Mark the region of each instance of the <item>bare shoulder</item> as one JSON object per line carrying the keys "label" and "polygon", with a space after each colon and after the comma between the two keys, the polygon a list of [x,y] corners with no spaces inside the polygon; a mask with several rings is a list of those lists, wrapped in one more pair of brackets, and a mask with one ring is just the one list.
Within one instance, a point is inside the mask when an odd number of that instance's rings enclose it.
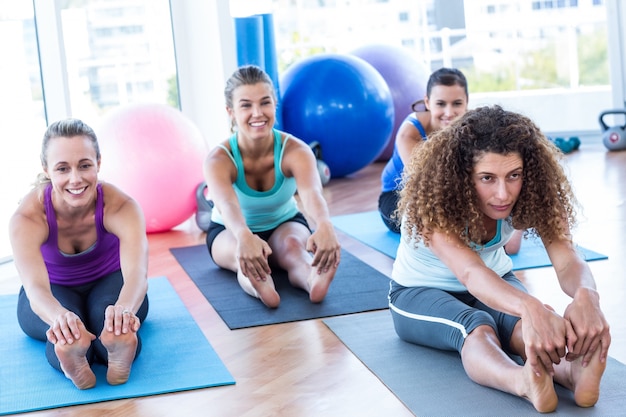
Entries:
{"label": "bare shoulder", "polygon": [[204,162],[205,166],[214,165],[216,164],[219,165],[223,163],[228,162],[232,164],[231,159],[229,153],[232,153],[230,146],[229,140],[228,139],[221,142],[210,150],[207,155]]}
{"label": "bare shoulder", "polygon": [[45,213],[44,205],[43,200],[44,190],[43,186],[36,186],[31,190],[19,201],[14,214],[19,214],[23,216],[30,217],[36,217],[40,215],[44,215]]}
{"label": "bare shoulder", "polygon": [[122,239],[123,238],[141,236],[145,235],[145,220],[143,210],[137,201],[114,184],[106,183],[102,183],[102,187],[104,203],[104,225],[107,230]]}
{"label": "bare shoulder", "polygon": [[129,195],[116,185],[105,182],[101,183],[103,195],[105,214],[111,214],[116,213],[128,206],[138,207],[138,203]]}
{"label": "bare shoulder", "polygon": [[208,182],[219,179],[219,182],[225,183],[226,182],[231,183],[235,181],[237,174],[237,169],[231,155],[229,140],[225,140],[218,145],[212,148],[207,155],[203,164],[203,169],[205,178]]}
{"label": "bare shoulder", "polygon": [[[27,235],[31,237],[39,231],[47,236],[48,229],[45,208],[43,200],[43,186],[37,186],[27,193],[20,201],[15,211],[10,219],[9,227],[11,236],[14,237],[14,232],[23,236]],[[23,232],[28,231],[28,233]]]}
{"label": "bare shoulder", "polygon": [[314,169],[315,165],[315,156],[309,145],[302,140],[292,135],[281,132],[283,136],[284,150],[283,149],[282,169],[284,174],[288,177],[295,176],[297,172],[308,172]]}
{"label": "bare shoulder", "polygon": [[310,146],[303,140],[291,134],[280,131],[281,138],[284,148],[284,152],[300,151],[304,150],[308,152],[310,150]]}

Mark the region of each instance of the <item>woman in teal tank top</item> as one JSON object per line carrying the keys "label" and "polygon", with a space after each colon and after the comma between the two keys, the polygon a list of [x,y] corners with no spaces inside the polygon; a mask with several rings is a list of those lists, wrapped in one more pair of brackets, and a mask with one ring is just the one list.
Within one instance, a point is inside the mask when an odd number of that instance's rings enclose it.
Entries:
{"label": "woman in teal tank top", "polygon": [[[207,231],[207,246],[214,261],[218,266],[236,272],[239,284],[246,293],[259,299],[270,308],[278,307],[280,300],[271,275],[273,266],[286,270],[291,284],[308,292],[311,301],[317,303],[324,299],[340,261],[340,246],[331,223],[327,206],[322,194],[322,186],[313,152],[305,142],[274,128],[277,102],[273,85],[268,75],[258,67],[249,65],[239,68],[228,81],[225,90],[226,105],[235,133],[211,151],[204,162],[204,172],[210,198],[214,205],[210,225]],[[314,224],[313,233],[293,196],[297,192],[302,209]]]}

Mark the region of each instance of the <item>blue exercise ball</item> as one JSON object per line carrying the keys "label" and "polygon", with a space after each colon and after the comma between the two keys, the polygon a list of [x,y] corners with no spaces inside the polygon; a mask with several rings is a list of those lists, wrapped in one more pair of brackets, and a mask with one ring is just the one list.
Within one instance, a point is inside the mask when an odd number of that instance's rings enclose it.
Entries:
{"label": "blue exercise ball", "polygon": [[351,53],[372,65],[381,75],[386,82],[391,92],[395,112],[393,129],[389,141],[382,153],[378,156],[377,160],[386,161],[391,157],[395,143],[395,138],[398,130],[408,114],[412,112],[411,105],[416,101],[424,98],[430,71],[426,65],[418,60],[414,53],[404,47],[380,44],[372,44],[355,49]]}
{"label": "blue exercise ball", "polygon": [[394,108],[391,93],[385,81],[374,67],[356,56],[336,54],[321,54],[301,60],[287,69],[281,79],[282,96],[281,103],[284,130],[309,143],[317,141],[320,145],[322,158],[329,168],[332,178],[343,177],[358,171],[376,160],[390,139],[394,121]]}

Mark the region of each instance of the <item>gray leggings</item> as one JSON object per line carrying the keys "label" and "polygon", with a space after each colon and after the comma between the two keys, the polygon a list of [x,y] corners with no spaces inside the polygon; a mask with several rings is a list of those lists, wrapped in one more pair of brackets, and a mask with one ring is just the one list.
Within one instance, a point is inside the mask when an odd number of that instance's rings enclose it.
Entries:
{"label": "gray leggings", "polygon": [[[104,326],[104,316],[105,308],[109,305],[114,305],[119,295],[123,282],[121,270],[113,273],[88,284],[71,287],[51,284],[51,289],[54,296],[64,307],[78,315],[89,331],[98,337],[101,333]],[[19,325],[27,336],[46,342],[46,356],[49,363],[56,369],[61,371],[60,363],[54,351],[54,345],[47,341],[46,332],[50,326],[34,313],[25,292],[22,286],[19,293],[17,311]],[[95,339],[87,354],[87,358],[90,364],[96,362],[107,363],[107,352],[100,340]],[[136,315],[142,322],[146,319],[148,311],[148,300],[147,295]],[[138,334],[137,356],[141,349],[141,341]]]}
{"label": "gray leggings", "polygon": [[[460,353],[466,336],[478,326],[485,325],[492,327],[497,334],[504,351],[511,354],[510,341],[514,327],[519,318],[492,309],[478,300],[468,292],[449,292],[434,288],[426,287],[404,287],[391,280],[389,299],[391,312],[396,332],[400,338],[408,342],[445,350],[456,350]],[[501,278],[521,290],[527,292],[523,285],[511,271]]]}

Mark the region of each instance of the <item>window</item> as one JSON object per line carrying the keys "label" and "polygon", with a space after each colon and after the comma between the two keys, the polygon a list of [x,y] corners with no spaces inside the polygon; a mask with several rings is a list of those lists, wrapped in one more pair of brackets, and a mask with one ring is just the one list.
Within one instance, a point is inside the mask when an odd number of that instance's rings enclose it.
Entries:
{"label": "window", "polygon": [[[8,236],[8,223],[20,198],[27,193],[41,170],[39,158],[41,139],[47,125],[56,120],[45,120],[50,117],[77,117],[95,127],[100,117],[112,107],[133,102],[149,102],[167,104],[178,108],[177,78],[171,27],[170,5],[168,0],[128,0],[124,2],[105,0],[93,0],[50,2],[27,0],[0,0],[0,38],[11,42],[0,41],[0,56],[11,58],[0,60],[0,126],[4,127],[0,146],[0,163],[5,173],[0,178],[0,260],[10,258],[11,252]],[[51,52],[49,48],[40,48],[37,37],[43,42],[57,37],[38,31],[43,27],[54,27],[57,22],[62,31],[63,45],[56,45],[63,53]],[[54,21],[56,13],[36,12],[35,8],[52,7],[60,3],[60,22]],[[68,97],[58,97],[66,92],[58,86],[65,75],[67,79]],[[68,111],[59,110],[58,100],[69,102]],[[62,55],[66,60],[61,62],[64,72],[58,68]]]}
{"label": "window", "polygon": [[41,168],[38,157],[41,137],[45,128],[44,108],[34,19],[33,4],[31,0],[5,0],[0,2],[0,44],[0,56],[9,58],[0,60],[0,125],[3,131],[0,141],[0,165],[3,169],[3,173],[0,177],[0,260],[10,257],[11,251],[8,236],[8,220],[15,210],[19,200],[29,189]]}
{"label": "window", "polygon": [[113,107],[127,103],[147,101],[168,104],[178,108],[178,102],[168,102],[168,97],[177,96],[170,91],[172,85],[168,81],[176,74],[169,4],[168,0],[128,0],[121,6],[119,1],[85,0],[81,2],[68,1],[61,9],[61,15],[68,72],[68,78],[73,116],[87,120],[92,120]]}

